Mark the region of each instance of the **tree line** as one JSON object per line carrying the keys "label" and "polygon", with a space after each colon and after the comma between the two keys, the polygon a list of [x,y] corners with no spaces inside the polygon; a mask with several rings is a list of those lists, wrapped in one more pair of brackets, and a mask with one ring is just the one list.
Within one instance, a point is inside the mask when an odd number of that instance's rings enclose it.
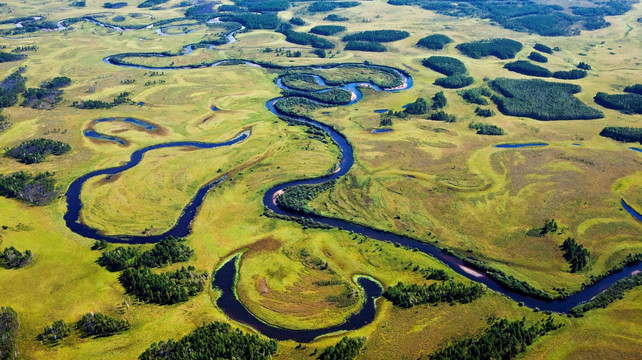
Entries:
{"label": "tree line", "polygon": [[111,102],[107,102],[99,100],[88,100],[74,101],[71,106],[80,109],[109,109],[119,105],[128,104],[132,105],[136,103],[129,98],[130,93],[126,91],[118,94]]}
{"label": "tree line", "polygon": [[627,292],[637,286],[642,286],[642,276],[635,274],[618,281],[606,290],[594,297],[591,301],[577,306],[571,309],[571,313],[576,316],[578,316],[594,308],[604,308],[609,304],[619,299],[622,299]]}
{"label": "tree line", "polygon": [[136,268],[128,268],[123,271],[119,277],[119,281],[123,286],[128,294],[132,294],[139,300],[145,302],[161,304],[173,304],[186,301],[191,297],[203,291],[208,277],[207,272],[199,272],[192,266],[188,266],[187,268],[183,267],[175,271],[166,272],[159,274],[153,273],[148,267]]}
{"label": "tree line", "polygon": [[443,283],[434,283],[429,285],[407,284],[400,282],[397,285],[389,287],[382,295],[396,306],[407,308],[421,304],[456,303],[466,304],[480,297],[485,291],[485,287],[478,283],[472,283],[469,285],[453,281],[447,281]]}
{"label": "tree line", "polygon": [[56,186],[56,182],[53,178],[53,174],[48,172],[38,174],[34,175],[23,171],[19,171],[8,175],[4,175],[0,174],[0,196],[11,198],[16,198],[35,205],[44,205],[50,202],[54,197],[57,191]]}
{"label": "tree line", "polygon": [[19,160],[20,163],[29,164],[39,163],[45,160],[47,156],[51,155],[58,156],[65,154],[71,151],[69,144],[59,141],[48,139],[41,138],[37,139],[26,140],[17,146],[6,150],[5,155]]}
{"label": "tree line", "polygon": [[642,96],[636,93],[614,94],[609,94],[602,92],[598,92],[594,98],[595,103],[607,108],[618,110],[623,113],[630,114],[642,114]]}
{"label": "tree line", "polygon": [[590,260],[590,252],[581,245],[576,242],[575,239],[568,237],[559,248],[564,251],[564,257],[571,267],[570,271],[573,273],[581,270],[585,268],[588,264]]}
{"label": "tree line", "polygon": [[546,319],[529,325],[524,318],[513,321],[506,319],[495,320],[488,329],[484,331],[481,335],[454,341],[445,348],[430,355],[428,359],[435,360],[449,360],[454,359],[461,360],[512,359],[521,353],[525,352],[527,348],[538,338],[553,330],[560,328],[563,324],[556,324],[551,316]]}
{"label": "tree line", "polygon": [[599,135],[605,137],[613,139],[617,141],[626,142],[637,142],[642,144],[642,128],[624,127],[614,127],[610,126],[602,129]]}
{"label": "tree line", "polygon": [[275,340],[265,340],[254,334],[245,334],[239,328],[233,329],[228,323],[214,322],[198,328],[178,341],[170,340],[154,343],[139,356],[139,360],[174,360],[193,359],[196,353],[200,358],[213,359],[233,359],[266,360],[271,359],[272,355],[276,353],[278,345]]}
{"label": "tree line", "polygon": [[[193,249],[185,244],[185,239],[170,236],[154,245],[150,250],[142,252],[137,247],[118,247],[112,250],[103,252],[97,261],[101,265],[111,271],[118,271],[132,267],[162,267],[174,263],[187,261],[194,253]],[[104,248],[104,244],[98,242],[93,246],[97,249]]]}

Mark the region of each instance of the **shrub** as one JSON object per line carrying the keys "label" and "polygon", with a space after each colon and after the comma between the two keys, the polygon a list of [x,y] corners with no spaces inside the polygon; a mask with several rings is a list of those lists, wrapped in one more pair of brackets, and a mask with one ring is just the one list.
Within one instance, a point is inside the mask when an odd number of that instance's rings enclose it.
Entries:
{"label": "shrub", "polygon": [[17,348],[18,342],[19,322],[17,313],[10,307],[2,307],[0,310],[0,358],[3,360],[14,360],[18,358],[18,350]]}
{"label": "shrub", "polygon": [[479,107],[476,107],[475,112],[476,115],[482,117],[491,117],[495,115],[495,112],[491,109],[487,109]]}
{"label": "shrub", "polygon": [[588,64],[584,62],[580,62],[577,66],[577,68],[584,70],[591,70],[591,66]]}
{"label": "shrub", "polygon": [[355,7],[361,4],[356,1],[338,1],[328,2],[324,1],[322,2],[314,2],[308,7],[307,11],[313,14],[319,12],[324,12],[331,11],[338,8],[346,8]]}
{"label": "shrub", "polygon": [[459,93],[465,101],[472,104],[483,105],[488,105],[489,103],[487,99],[482,96],[487,96],[491,95],[487,92],[483,92],[481,88],[476,88],[472,89],[469,89],[462,91]]}
{"label": "shrub", "polygon": [[437,121],[454,122],[456,121],[456,117],[454,115],[450,115],[442,111],[438,111],[433,113],[428,117],[428,119]]}
{"label": "shrub", "polygon": [[38,336],[39,340],[45,343],[54,344],[58,343],[64,338],[70,335],[73,329],[63,320],[59,320],[45,327],[43,333]]}
{"label": "shrub", "polygon": [[51,174],[47,172],[34,175],[22,171],[6,175],[0,175],[0,195],[9,198],[17,198],[35,205],[42,205],[46,204],[52,200],[56,193],[55,182]]}

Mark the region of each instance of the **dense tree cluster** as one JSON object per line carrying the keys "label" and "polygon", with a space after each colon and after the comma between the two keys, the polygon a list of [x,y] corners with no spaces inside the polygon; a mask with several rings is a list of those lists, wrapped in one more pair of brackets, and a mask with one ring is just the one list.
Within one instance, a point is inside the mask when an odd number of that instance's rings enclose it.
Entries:
{"label": "dense tree cluster", "polygon": [[308,203],[321,193],[334,187],[336,181],[330,181],[316,185],[311,185],[295,186],[287,188],[286,191],[277,198],[277,202],[279,206],[293,212],[304,214],[316,214],[316,211],[308,207]]}
{"label": "dense tree cluster", "polygon": [[503,319],[494,321],[490,327],[479,336],[455,341],[445,348],[436,352],[428,357],[432,360],[449,360],[453,359],[462,360],[481,360],[500,359],[505,360],[512,359],[521,353],[525,352],[527,347],[531,345],[537,338],[545,334],[562,326],[561,324],[555,324],[551,316],[545,320],[541,321],[529,326],[524,319],[514,321]]}
{"label": "dense tree cluster", "polygon": [[0,175],[0,196],[11,198],[17,198],[35,205],[44,205],[52,200],[56,193],[56,183],[51,174],[47,172],[34,175],[21,171],[6,175]]}
{"label": "dense tree cluster", "polygon": [[542,63],[546,63],[548,62],[548,58],[545,56],[537,52],[532,52],[528,55],[528,59],[529,59],[536,62]]}
{"label": "dense tree cluster", "polygon": [[136,6],[139,8],[150,8],[167,2],[170,0],[146,0]]}
{"label": "dense tree cluster", "polygon": [[42,332],[37,338],[44,343],[49,344],[56,344],[60,342],[64,338],[71,335],[72,329],[64,320],[58,320],[49,325],[44,328],[43,334]]}
{"label": "dense tree cluster", "polygon": [[503,287],[522,294],[538,298],[552,300],[553,298],[551,295],[541,290],[534,287],[525,281],[521,281],[510,275],[508,275],[501,271],[492,267],[480,260],[469,258],[464,258],[463,261],[474,268],[486,272],[487,276],[495,281]]}
{"label": "dense tree cluster", "polygon": [[401,282],[394,286],[388,287],[383,296],[397,306],[407,308],[417,305],[423,304],[456,303],[466,304],[482,296],[485,291],[484,286],[478,283],[472,283],[468,285],[462,283],[451,281],[447,281],[443,283],[434,283],[430,285],[424,285],[412,284],[408,285]]}
{"label": "dense tree cluster", "polygon": [[506,115],[527,117],[539,120],[559,120],[592,119],[601,118],[605,115],[600,111],[588,106],[572,95],[581,91],[581,87],[577,85],[562,83],[547,82],[539,79],[518,79],[498,78],[488,83],[498,94],[491,97],[502,113]]}
{"label": "dense tree cluster", "polygon": [[208,277],[207,273],[197,271],[192,265],[186,268],[184,267],[172,272],[166,272],[159,274],[154,273],[148,268],[128,268],[123,271],[119,277],[120,281],[127,293],[136,296],[137,299],[141,301],[160,304],[173,304],[186,301],[191,297],[203,291]]}
{"label": "dense tree cluster", "polygon": [[349,20],[349,18],[335,14],[330,14],[323,18],[324,21],[343,22]]}
{"label": "dense tree cluster", "polygon": [[404,111],[408,114],[419,115],[425,114],[428,110],[428,105],[425,99],[423,98],[417,98],[415,102],[409,103]]}
{"label": "dense tree cluster", "polygon": [[384,52],[387,50],[385,46],[377,42],[369,41],[348,41],[344,49],[347,50],[359,51],[378,52]]}
{"label": "dense tree cluster", "polygon": [[588,64],[584,62],[581,62],[576,65],[576,66],[578,69],[587,70],[591,70],[591,66]]}
{"label": "dense tree cluster", "polygon": [[334,25],[319,25],[312,28],[311,28],[309,32],[314,34],[328,36],[333,35],[346,30],[346,26]]}
{"label": "dense tree cluster", "polygon": [[430,120],[438,121],[442,121],[451,123],[456,121],[456,116],[448,114],[443,111],[438,111],[430,114],[431,115],[427,118]]}
{"label": "dense tree cluster", "polygon": [[609,304],[619,299],[622,299],[627,292],[637,286],[642,286],[642,276],[639,274],[633,274],[626,278],[620,280],[604,291],[596,296],[590,301],[577,306],[571,309],[571,313],[577,315],[581,314],[595,308],[604,308]]}
{"label": "dense tree cluster", "polygon": [[557,71],[553,72],[552,76],[555,78],[560,79],[574,80],[583,78],[587,76],[587,71],[579,69],[571,69],[573,70],[563,71]]}
{"label": "dense tree cluster", "polygon": [[504,65],[504,69],[522,74],[532,76],[545,77],[549,77],[553,74],[547,69],[543,67],[534,64],[528,61],[524,60],[519,60],[517,61],[511,62]]}
{"label": "dense tree cluster", "polygon": [[435,80],[434,84],[440,86],[444,88],[453,89],[457,89],[465,87],[470,85],[475,81],[472,77],[462,74],[456,74],[450,76],[439,78]]}
{"label": "dense tree cluster", "polygon": [[26,91],[26,77],[21,75],[25,70],[24,68],[20,68],[18,71],[14,72],[5,78],[0,84],[0,108],[10,107],[18,103],[18,95]]}
{"label": "dense tree cluster", "polygon": [[111,9],[117,9],[125,7],[128,5],[126,2],[119,2],[113,3],[109,2],[105,2],[103,5],[104,8]]}
{"label": "dense tree cluster", "polygon": [[474,123],[469,124],[469,128],[475,130],[477,130],[477,134],[484,135],[503,135],[504,131],[501,127],[491,124],[478,123],[472,122]]}
{"label": "dense tree cluster", "polygon": [[590,260],[590,253],[583,245],[579,244],[572,238],[568,237],[559,248],[564,251],[564,257],[570,265],[570,271],[573,272],[581,271],[583,269],[587,266]]}
{"label": "dense tree cluster", "polygon": [[289,1],[285,0],[271,0],[255,1],[249,0],[247,1],[237,1],[236,3],[237,5],[246,7],[249,12],[277,12],[287,10],[290,6]]}
{"label": "dense tree cluster", "polygon": [[511,39],[501,38],[482,40],[458,44],[456,47],[460,52],[472,58],[479,59],[488,56],[494,56],[500,59],[513,59],[517,53],[522,50],[522,44],[519,42]]}
{"label": "dense tree cluster", "polygon": [[80,109],[107,109],[123,104],[135,104],[129,97],[130,93],[128,92],[122,92],[110,102],[106,102],[99,100],[88,100],[74,101],[71,106]]}
{"label": "dense tree cluster", "polygon": [[432,34],[421,39],[417,42],[416,46],[426,48],[432,50],[441,50],[448,44],[453,42],[453,40],[447,36],[442,34]]}
{"label": "dense tree cluster", "polygon": [[228,323],[215,322],[198,328],[178,341],[168,340],[153,344],[139,356],[139,360],[181,360],[194,358],[198,353],[198,358],[209,359],[233,359],[266,360],[271,359],[278,346],[276,340],[264,340],[256,335],[245,334],[239,329],[232,329]]}
{"label": "dense tree cluster", "polygon": [[546,45],[540,43],[536,43],[533,48],[538,51],[549,54],[553,54],[553,49]]}
{"label": "dense tree cluster", "polygon": [[350,34],[346,35],[342,38],[342,41],[363,41],[386,42],[391,42],[396,41],[407,38],[410,34],[406,31],[396,30],[372,30],[368,31],[364,31]]}
{"label": "dense tree cluster", "polygon": [[483,87],[481,88],[477,88],[469,89],[459,92],[460,95],[467,103],[481,105],[488,105],[489,101],[484,97],[489,97],[493,95],[488,88]]}
{"label": "dense tree cluster", "polygon": [[467,86],[473,83],[473,78],[468,76],[467,75],[467,70],[464,64],[459,60],[455,58],[444,56],[432,56],[422,61],[422,65],[429,68],[434,71],[441,73],[448,77],[439,78],[435,80],[434,84],[447,88],[459,88]]}
{"label": "dense tree cluster", "polygon": [[599,92],[594,96],[594,101],[601,106],[611,109],[618,110],[623,113],[632,114],[642,114],[642,96],[635,93],[615,94],[608,94],[603,92]]}
{"label": "dense tree cluster", "polygon": [[429,68],[434,71],[441,73],[447,76],[458,74],[466,74],[467,70],[464,64],[459,60],[455,58],[446,56],[430,56],[432,57],[426,58],[422,61],[422,65]]}
{"label": "dense tree cluster", "polygon": [[356,1],[321,1],[319,2],[315,2],[310,5],[307,10],[310,13],[314,14],[314,13],[331,11],[340,8],[349,8],[358,6],[360,3]]}
{"label": "dense tree cluster", "polygon": [[131,267],[160,267],[175,263],[188,261],[194,252],[192,248],[185,244],[185,239],[170,236],[165,239],[155,244],[150,250],[142,252],[137,247],[118,247],[112,250],[103,252],[97,262],[111,271],[119,271]]}
{"label": "dense tree cluster", "polygon": [[607,137],[613,139],[617,141],[626,142],[638,142],[642,144],[642,128],[624,127],[606,127],[600,132],[600,136]]}
{"label": "dense tree cluster", "polygon": [[531,0],[524,0],[517,3],[509,3],[499,0],[467,1],[463,2],[452,0],[439,1],[427,0],[387,0],[390,5],[418,5],[425,9],[446,15],[460,17],[477,17],[489,19],[493,22],[497,23],[506,28],[521,32],[536,33],[543,36],[561,36],[578,35],[581,29],[592,30],[610,26],[603,17],[607,15],[620,15],[631,9],[635,1],[610,1],[585,7],[571,6],[572,14],[568,14],[568,9],[564,7],[542,3]]}
{"label": "dense tree cluster", "polygon": [[41,83],[40,87],[46,89],[57,89],[68,86],[71,84],[71,79],[68,77],[64,76],[60,76],[54,78],[50,80],[45,81]]}
{"label": "dense tree cluster", "polygon": [[491,117],[495,115],[495,112],[491,109],[482,108],[478,106],[477,108],[476,106],[475,113],[476,115],[482,117]]}
{"label": "dense tree cluster", "polygon": [[9,53],[0,51],[0,63],[10,62],[15,61],[24,60],[27,56],[28,55],[13,53]]}
{"label": "dense tree cluster", "polygon": [[19,322],[17,313],[10,307],[2,307],[0,310],[0,360],[14,360],[18,358],[19,354],[17,344],[18,346],[18,340]]}
{"label": "dense tree cluster", "polygon": [[444,108],[447,104],[447,99],[445,96],[443,91],[440,91],[435,94],[431,100],[432,100],[432,106],[431,106],[433,110]]}
{"label": "dense tree cluster", "polygon": [[287,23],[284,23],[276,30],[286,36],[286,41],[297,44],[302,45],[309,45],[315,48],[324,49],[332,49],[336,46],[333,43],[326,39],[315,35],[301,32],[297,32],[293,30],[291,25]]}
{"label": "dense tree cluster", "polygon": [[3,254],[2,260],[6,268],[21,268],[26,266],[30,264],[33,260],[33,255],[31,250],[26,250],[24,254],[12,246],[9,247],[4,249]]}
{"label": "dense tree cluster", "polygon": [[324,349],[322,353],[318,357],[319,360],[351,360],[355,359],[364,345],[367,339],[360,337],[356,338],[344,337],[336,345],[330,346]]}
{"label": "dense tree cluster", "polygon": [[259,14],[246,13],[242,14],[227,15],[221,16],[221,20],[228,21],[232,21],[237,22],[243,25],[248,29],[277,29],[281,23],[281,22],[278,16],[274,14]]}
{"label": "dense tree cluster", "polygon": [[25,164],[29,164],[38,163],[44,161],[48,155],[60,156],[71,151],[71,147],[66,143],[49,139],[40,138],[36,139],[26,140],[17,146],[6,150],[5,155],[16,159]]}
{"label": "dense tree cluster", "polygon": [[298,26],[303,26],[306,24],[304,20],[302,18],[298,17],[292,17],[289,21],[289,23]]}
{"label": "dense tree cluster", "polygon": [[632,85],[625,87],[624,92],[628,93],[639,94],[637,95],[642,95],[642,84],[635,84],[633,85]]}
{"label": "dense tree cluster", "polygon": [[101,313],[86,313],[76,324],[77,328],[86,336],[104,337],[109,336],[128,330],[131,326],[127,320],[121,320],[110,317]]}

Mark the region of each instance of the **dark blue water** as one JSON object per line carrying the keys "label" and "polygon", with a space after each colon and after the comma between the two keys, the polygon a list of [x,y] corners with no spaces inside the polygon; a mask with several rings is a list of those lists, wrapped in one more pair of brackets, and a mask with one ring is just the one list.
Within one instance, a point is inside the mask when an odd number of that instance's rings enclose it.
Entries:
{"label": "dark blue water", "polygon": [[641,148],[631,147],[629,148],[632,150],[638,152],[642,152],[642,149]]}
{"label": "dark blue water", "polygon": [[107,122],[112,122],[119,121],[129,123],[142,128],[148,131],[152,131],[156,130],[157,127],[155,125],[140,119],[132,118],[128,117],[124,118],[120,117],[116,117],[112,118],[104,118],[93,121],[96,123]]}
{"label": "dark blue water", "polygon": [[392,129],[375,129],[370,132],[375,133],[384,133],[391,132],[394,130]]}
{"label": "dark blue water", "polygon": [[539,147],[548,146],[548,144],[544,143],[526,143],[522,144],[499,144],[494,146],[497,148],[514,148],[533,147]]}
{"label": "dark blue water", "polygon": [[219,111],[220,109],[215,106],[212,106],[211,109],[213,111]]}
{"label": "dark blue water", "polygon": [[111,136],[99,133],[93,130],[85,130],[84,135],[84,136],[95,139],[99,140],[115,142],[119,144],[125,146],[127,142],[123,139],[113,136]]}
{"label": "dark blue water", "polygon": [[621,200],[621,204],[626,211],[635,218],[640,221],[642,221],[642,214],[639,213],[625,202],[622,198]]}
{"label": "dark blue water", "polygon": [[374,110],[374,112],[380,114],[388,112],[388,109],[378,109]]}
{"label": "dark blue water", "polygon": [[237,255],[222,265],[215,273],[213,279],[213,285],[220,290],[221,294],[216,302],[219,308],[232,319],[250,326],[265,336],[278,340],[293,340],[300,343],[311,342],[317,337],[339,331],[346,331],[358,329],[372,322],[376,314],[376,299],[382,295],[383,289],[379,283],[366,277],[358,277],[357,282],[362,291],[364,301],[360,310],[349,317],[342,324],[326,328],[309,330],[292,330],[273,326],[263,322],[247,310],[235,295],[235,289],[240,255]]}
{"label": "dark blue water", "polygon": [[581,144],[579,143],[574,143],[571,145],[577,146],[581,146]]}
{"label": "dark blue water", "polygon": [[176,223],[172,228],[162,234],[146,236],[128,235],[104,235],[98,230],[88,226],[81,222],[80,215],[82,209],[81,194],[83,186],[89,179],[99,176],[105,175],[109,177],[132,168],[140,163],[145,153],[158,149],[177,147],[193,147],[201,149],[208,149],[233,145],[246,139],[250,136],[250,131],[245,131],[232,139],[225,142],[217,143],[195,142],[188,141],[167,143],[150,146],[136,151],[131,156],[130,161],[120,166],[94,171],[84,175],[72,182],[66,192],[67,206],[67,211],[64,216],[65,223],[70,230],[81,236],[97,240],[103,240],[114,243],[127,243],[131,244],[154,243],[164,239],[169,236],[186,237],[191,231],[191,224],[199,208],[208,192],[226,179],[226,174],[201,187],[191,201],[184,209]]}

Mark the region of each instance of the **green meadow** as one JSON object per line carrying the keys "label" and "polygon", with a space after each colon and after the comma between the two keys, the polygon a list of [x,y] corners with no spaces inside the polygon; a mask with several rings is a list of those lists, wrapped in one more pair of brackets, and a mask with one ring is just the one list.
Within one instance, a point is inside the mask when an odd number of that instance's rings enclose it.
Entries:
{"label": "green meadow", "polygon": [[[266,323],[288,329],[319,329],[339,324],[362,307],[363,294],[355,277],[369,275],[387,288],[398,283],[434,284],[412,268],[442,269],[456,282],[472,283],[431,256],[337,229],[313,228],[267,215],[262,202],[264,193],[278,183],[329,174],[341,155],[337,146],[302,127],[286,123],[266,109],[265,102],[283,95],[274,82],[281,76],[310,70],[264,69],[241,64],[178,70],[120,67],[103,62],[103,58],[120,53],[181,52],[186,45],[216,39],[228,32],[225,27],[184,18],[185,7],[175,0],[150,8],[136,8],[139,0],[119,9],[103,9],[103,2],[87,0],[85,8],[72,6],[70,1],[28,1],[0,6],[0,20],[40,15],[51,21],[87,16],[121,27],[147,25],[156,21],[180,18],[161,27],[173,36],[158,35],[158,28],[118,31],[81,20],[60,31],[39,31],[0,37],[1,52],[36,45],[23,60],[0,63],[1,79],[24,66],[27,89],[60,75],[73,80],[54,109],[42,110],[15,105],[1,110],[12,126],[0,133],[0,148],[12,148],[29,139],[44,138],[67,142],[73,151],[30,166],[0,155],[0,174],[52,172],[57,185],[55,198],[44,207],[0,196],[0,247],[33,251],[33,262],[19,270],[0,267],[0,306],[11,306],[19,316],[18,359],[135,359],[156,341],[177,340],[211,321],[227,322],[247,333],[262,335],[250,327],[232,320],[215,304],[220,292],[211,286],[212,273],[232,255],[242,252],[235,295],[251,313]],[[325,37],[336,46],[320,59],[311,46],[288,43],[284,34],[270,29],[254,29],[236,34],[236,42],[173,57],[128,57],[127,62],[158,67],[210,64],[219,60],[238,59],[274,64],[281,67],[366,62],[407,71],[415,84],[408,90],[387,93],[362,87],[363,99],[353,105],[296,109],[308,116],[335,128],[346,137],[354,149],[355,166],[330,189],[306,201],[319,214],[408,236],[447,249],[462,257],[470,256],[550,294],[580,291],[582,284],[616,266],[630,254],[642,253],[642,223],[623,210],[620,199],[642,212],[642,154],[628,149],[631,145],[597,135],[606,126],[640,127],[642,117],[598,106],[592,99],[597,92],[617,93],[639,81],[642,56],[641,3],[623,15],[606,17],[611,26],[567,37],[549,37],[507,29],[487,19],[450,17],[414,6],[394,6],[379,0],[328,12],[308,13],[308,2],[294,2],[277,16],[284,22],[300,16],[306,24],[292,29],[305,33],[317,25],[342,25],[347,30]],[[124,290],[118,276],[96,263],[102,251],[90,250],[95,241],[72,232],[62,219],[67,210],[65,193],[72,181],[89,172],[125,164],[135,150],[157,144],[182,141],[226,142],[247,129],[252,135],[235,145],[211,149],[167,148],[147,152],[138,166],[113,176],[97,176],[85,183],[81,195],[81,221],[107,235],[155,235],[170,230],[199,188],[227,173],[228,178],[208,193],[193,222],[185,243],[195,251],[187,262],[172,264],[154,273],[191,265],[210,274],[204,290],[187,301],[170,305],[146,304]],[[423,359],[459,339],[480,335],[495,318],[539,320],[549,317],[488,289],[482,297],[468,304],[446,303],[400,308],[383,298],[377,299],[375,320],[357,330],[326,335],[301,346],[293,340],[279,341],[274,359],[311,359],[345,336],[367,338],[357,359]],[[475,82],[464,89],[484,87],[495,78],[532,79],[502,68],[508,62],[527,59],[536,42],[558,48],[543,66],[552,71],[571,70],[581,61],[592,65],[587,77],[576,80],[546,79],[582,86],[575,98],[604,113],[603,119],[548,121],[503,115],[493,101],[481,107],[494,110],[495,116],[481,119],[456,89],[444,89],[433,82],[444,76],[421,65],[423,59],[434,55],[454,57],[463,62]],[[581,317],[551,314],[562,327],[536,339],[518,359],[634,359],[639,357],[642,292],[638,286],[604,308],[589,311]],[[37,340],[44,327],[61,319],[72,325],[88,312],[100,312],[131,323],[128,331],[108,337],[83,337],[77,329],[55,346]],[[399,111],[419,97],[429,100],[441,90],[448,101],[443,111],[456,117],[456,122],[433,121],[425,115],[392,116],[391,133],[373,133],[383,119],[376,109]],[[458,44],[488,38],[511,38],[524,44],[514,59],[469,58],[454,47]],[[348,51],[342,39],[346,34],[381,29],[408,31],[410,37],[385,44],[386,52]],[[329,83],[355,79],[383,84],[392,82],[391,74],[360,68],[336,68],[316,71]],[[589,265],[572,274],[559,246],[570,236],[590,251]],[[109,102],[125,91],[133,103],[92,110],[70,107],[74,101],[98,100]],[[454,40],[441,51],[414,46],[421,39],[437,32]],[[99,118],[130,117],[153,123],[159,130],[151,132],[126,122],[93,122]],[[501,136],[478,135],[469,126],[473,121],[496,125],[506,132]],[[125,145],[84,136],[87,129],[125,140]],[[531,235],[549,219],[555,219],[559,230],[540,236]],[[547,147],[504,149],[496,144],[546,142]],[[323,20],[331,12],[349,18],[342,23]],[[148,250],[153,245],[121,245]],[[16,25],[4,23],[0,30],[14,29]],[[284,54],[300,51],[299,57]]]}

